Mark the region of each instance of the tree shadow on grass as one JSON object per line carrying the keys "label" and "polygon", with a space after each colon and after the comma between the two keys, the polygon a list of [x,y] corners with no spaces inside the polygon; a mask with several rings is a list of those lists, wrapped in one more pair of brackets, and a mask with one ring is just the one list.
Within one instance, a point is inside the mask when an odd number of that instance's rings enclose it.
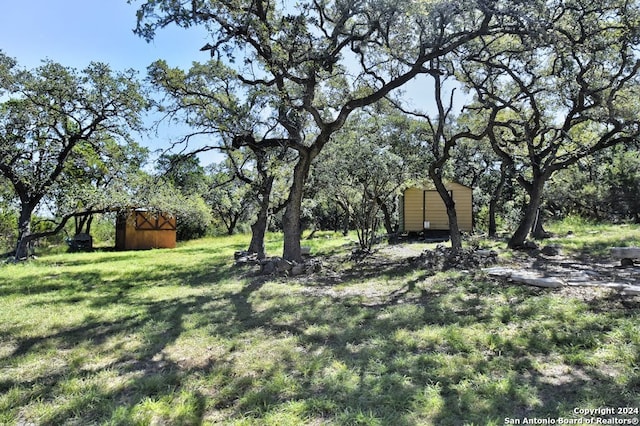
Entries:
{"label": "tree shadow on grass", "polygon": [[[165,352],[185,331],[185,317],[208,314],[215,319],[215,309],[206,306],[216,300],[210,293],[205,296],[193,296],[188,289],[208,289],[230,277],[230,267],[223,265],[211,265],[202,264],[149,272],[143,269],[129,273],[118,279],[100,272],[77,272],[53,273],[49,278],[51,283],[35,280],[36,276],[23,276],[4,287],[1,296],[22,296],[21,305],[36,312],[43,308],[64,311],[67,306],[84,313],[81,323],[63,320],[60,325],[43,326],[35,333],[24,328],[2,326],[0,349],[0,394],[6,393],[6,400],[0,400],[0,424],[32,421],[39,424],[62,424],[73,418],[85,424],[100,423],[112,419],[117,424],[146,423],[154,421],[139,413],[141,405],[150,407],[145,411],[156,413],[162,423],[198,424],[203,411],[203,399],[198,391],[182,391],[184,369],[173,360],[167,358]],[[166,285],[184,287],[186,296],[177,291],[164,298],[145,297],[145,292]],[[71,383],[82,388],[81,396],[68,390]],[[120,385],[114,387],[104,382],[106,374]],[[171,406],[186,405],[185,412],[172,412]],[[35,406],[32,416],[24,406]],[[103,312],[116,313],[103,317]],[[83,395],[90,395],[90,404]]]}
{"label": "tree shadow on grass", "polygon": [[[142,313],[120,316],[116,320],[106,321],[98,317],[85,320],[81,325],[58,328],[43,336],[18,339],[13,344],[14,350],[0,358],[0,362],[8,368],[18,368],[20,362],[31,363],[34,357],[50,358],[52,350],[61,353],[53,357],[59,365],[44,369],[40,374],[29,373],[22,377],[4,378],[0,383],[0,392],[26,392],[27,397],[22,397],[22,403],[35,402],[53,405],[43,418],[24,419],[41,424],[58,425],[75,418],[85,424],[108,420],[120,409],[135,406],[150,398],[170,404],[179,396],[175,391],[181,387],[183,375],[180,367],[176,362],[165,357],[162,352],[184,332],[184,317],[196,311],[209,301],[209,297],[199,296],[171,300],[146,302],[132,299],[120,303],[134,303]],[[172,417],[169,409],[165,421],[192,424],[196,424],[200,419],[204,405],[202,397],[198,392],[189,392],[190,404],[198,409],[184,413],[184,418]],[[84,348],[78,355],[91,358],[94,354],[98,355],[96,363],[74,360],[73,352],[79,348]],[[114,380],[122,385],[111,388],[99,378],[104,374],[112,375]],[[81,394],[70,393],[66,390],[74,382],[83,382]],[[132,420],[129,413],[121,412],[122,424],[127,424]],[[93,399],[89,405],[81,395],[89,393]],[[68,398],[67,403],[55,405],[58,398]],[[105,359],[100,360],[100,355],[104,355]]]}
{"label": "tree shadow on grass", "polygon": [[[638,403],[638,371],[622,382],[619,375],[629,373],[622,364],[614,375],[606,374],[589,356],[608,343],[608,332],[639,313],[636,307],[625,316],[594,312],[595,304],[582,306],[585,315],[605,315],[601,321],[583,321],[546,307],[552,301],[550,292],[484,282],[478,277],[434,279],[430,271],[419,274],[406,265],[386,265],[384,273],[397,276],[402,285],[380,283],[371,297],[359,298],[348,292],[309,292],[336,284],[318,279],[315,284],[270,277],[237,278],[236,285],[217,287],[219,280],[233,281],[234,271],[225,265],[203,265],[137,276],[107,283],[94,274],[71,276],[78,294],[52,301],[62,306],[74,297],[84,298],[92,309],[81,324],[53,327],[46,334],[12,339],[13,349],[0,358],[0,364],[21,374],[3,374],[0,389],[10,397],[6,410],[12,417],[41,424],[59,424],[67,422],[126,424],[134,423],[199,424],[204,421],[223,423],[245,419],[278,423],[391,424],[400,425],[502,422],[505,417],[565,416],[575,407]],[[204,291],[151,299],[137,293],[141,286],[150,288],[157,281]],[[50,367],[26,371],[38,356],[52,363]],[[359,283],[356,270],[347,273],[341,287]],[[123,308],[116,317],[103,317],[97,308]],[[86,290],[86,280],[100,282],[101,294]],[[362,270],[362,279],[376,278],[374,267]],[[34,406],[48,406],[38,418]],[[44,295],[59,291],[45,286]],[[206,335],[201,341],[192,337]]]}
{"label": "tree shadow on grass", "polygon": [[[333,418],[337,423],[353,423],[357,420],[398,424],[421,424],[425,419],[435,424],[459,424],[470,421],[482,422],[520,416],[568,416],[574,408],[597,401],[603,405],[621,403],[620,394],[627,404],[638,403],[638,388],[626,393],[624,383],[594,367],[570,361],[577,345],[585,353],[593,352],[607,340],[600,325],[567,324],[567,319],[560,315],[538,330],[534,325],[544,309],[535,310],[524,306],[536,294],[526,294],[513,304],[518,321],[527,326],[514,332],[510,323],[503,323],[495,313],[492,305],[479,297],[463,297],[452,306],[446,295],[422,290],[423,302],[410,307],[414,310],[419,307],[424,310],[422,317],[413,315],[410,322],[399,314],[395,317],[389,313],[405,307],[395,291],[386,304],[354,306],[351,301],[341,307],[334,298],[330,304],[320,298],[308,300],[296,306],[284,306],[252,314],[252,322],[274,333],[288,333],[296,337],[304,354],[310,358],[306,362],[290,361],[285,370],[291,373],[316,368],[316,375],[300,374],[299,392],[286,397],[271,393],[268,401],[261,399],[260,406],[252,407],[244,400],[235,415],[248,412],[277,412],[286,402],[304,401],[308,417]],[[433,342],[399,340],[398,335],[427,329],[431,326],[444,328],[442,335]],[[497,337],[491,342],[491,335],[475,338],[464,327],[478,324],[491,330]],[[279,323],[276,319],[283,316],[283,311],[303,313],[296,322]],[[486,298],[487,286],[481,286],[479,293]],[[227,365],[228,371],[238,371],[239,366]],[[308,331],[309,325],[321,331],[315,334]],[[243,390],[264,389],[255,385]],[[553,327],[564,328],[564,332],[553,331]],[[513,332],[511,339],[502,335]],[[234,405],[226,400],[224,406]]]}
{"label": "tree shadow on grass", "polygon": [[[53,272],[45,277],[38,273],[0,281],[0,297],[17,295],[32,296],[37,298],[28,304],[35,306],[51,304],[52,300],[62,303],[73,304],[85,301],[89,301],[96,306],[101,306],[114,302],[122,301],[126,297],[129,290],[138,289],[142,287],[157,288],[176,285],[195,288],[209,286],[214,286],[219,283],[234,277],[236,271],[232,265],[209,265],[205,263],[203,265],[176,267],[172,265],[157,268],[153,270],[144,269],[137,269],[123,274],[117,278],[112,278],[119,275],[118,270],[112,271]],[[50,298],[44,297],[50,294]]]}

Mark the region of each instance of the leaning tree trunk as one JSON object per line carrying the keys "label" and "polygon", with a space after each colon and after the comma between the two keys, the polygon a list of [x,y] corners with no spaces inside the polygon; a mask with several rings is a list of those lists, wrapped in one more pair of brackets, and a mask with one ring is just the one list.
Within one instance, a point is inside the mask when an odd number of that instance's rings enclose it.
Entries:
{"label": "leaning tree trunk", "polygon": [[457,215],[454,204],[453,199],[449,196],[451,199],[451,206],[447,205],[447,212],[449,223],[451,243],[451,247],[453,252],[459,252],[462,248],[462,240],[460,230],[458,224]]}
{"label": "leaning tree trunk", "polygon": [[512,249],[522,248],[534,224],[539,207],[540,207],[544,186],[546,179],[539,177],[533,181],[532,184],[525,188],[529,194],[529,202],[525,210],[524,215],[518,227],[508,242],[508,247]]}
{"label": "leaning tree trunk", "polygon": [[293,180],[290,191],[285,212],[283,218],[283,225],[284,241],[283,258],[289,261],[302,262],[301,246],[300,242],[301,232],[301,217],[303,193],[305,182],[308,175],[312,158],[308,153],[301,153],[299,159],[294,169]]}
{"label": "leaning tree trunk", "polygon": [[449,225],[451,244],[451,248],[453,253],[459,252],[462,248],[462,240],[458,224],[457,213],[455,207],[455,202],[450,192],[446,188],[440,176],[435,173],[431,172],[429,174],[436,187],[436,189],[445,205],[447,213]]}
{"label": "leaning tree trunk", "polygon": [[251,225],[252,236],[251,241],[248,248],[248,253],[255,253],[259,259],[264,259],[266,254],[265,249],[264,240],[266,232],[268,219],[268,213],[263,213],[261,208],[261,211],[259,212],[257,220]]}
{"label": "leaning tree trunk", "polygon": [[381,211],[383,215],[383,222],[387,235],[391,236],[395,234],[396,230],[392,222],[392,212],[387,205],[384,200],[377,196],[376,202]]}
{"label": "leaning tree trunk", "polygon": [[264,241],[268,223],[270,200],[274,177],[270,176],[263,181],[260,188],[261,196],[257,218],[255,222],[251,226],[252,236],[248,250],[249,253],[255,253],[259,259],[263,259],[265,256],[265,248]]}

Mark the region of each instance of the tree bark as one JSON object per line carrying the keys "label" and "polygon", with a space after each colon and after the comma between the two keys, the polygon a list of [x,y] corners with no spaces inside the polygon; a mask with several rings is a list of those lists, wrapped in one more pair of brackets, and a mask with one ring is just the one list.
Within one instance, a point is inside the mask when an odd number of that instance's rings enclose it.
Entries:
{"label": "tree bark", "polygon": [[447,190],[441,177],[435,170],[431,169],[429,171],[429,175],[435,186],[446,208],[448,218],[452,252],[455,253],[462,249],[462,241],[458,224],[455,206],[455,202],[450,192]]}
{"label": "tree bark", "polygon": [[266,178],[261,187],[261,195],[258,214],[255,222],[251,225],[252,235],[248,250],[249,253],[256,253],[259,259],[262,259],[266,257],[264,241],[268,222],[270,201],[271,201],[271,193],[273,185],[274,177],[272,176]]}
{"label": "tree bark", "polygon": [[85,231],[88,234],[92,233],[91,232],[91,227],[93,220],[94,217],[93,214],[90,214],[86,224]]}
{"label": "tree bark", "polygon": [[546,180],[544,176],[539,176],[529,185],[525,188],[528,193],[530,198],[523,217],[518,227],[508,242],[508,247],[512,249],[522,248],[535,222],[537,212],[541,202],[542,194]]}
{"label": "tree bark", "polygon": [[496,211],[499,198],[492,195],[492,197],[489,203],[489,209],[488,216],[489,214],[488,234],[489,238],[496,238],[497,234]]}
{"label": "tree bark", "polygon": [[[350,216],[350,212],[349,205],[341,200],[337,199],[336,201],[337,203],[342,209],[344,213],[344,217],[342,219],[342,234],[343,236],[347,236],[349,232],[350,224],[351,220]],[[340,223],[337,223],[337,227],[339,227]]]}
{"label": "tree bark", "polygon": [[15,260],[17,261],[28,258],[28,244],[32,241],[31,234],[31,218],[32,214],[36,207],[30,203],[23,203],[21,206],[18,222],[18,237],[15,255]]}
{"label": "tree bark", "polygon": [[86,215],[75,218],[75,235],[82,233],[90,234],[91,226],[93,219],[93,214],[86,214]]}
{"label": "tree bark", "polygon": [[293,181],[291,185],[287,204],[283,219],[284,246],[283,253],[283,258],[289,261],[302,262],[301,246],[300,242],[301,232],[301,207],[304,187],[309,171],[312,159],[308,152],[299,151],[299,159],[294,168]]}
{"label": "tree bark", "polygon": [[252,237],[248,248],[248,252],[257,254],[257,259],[264,259],[266,255],[265,251],[264,238],[266,233],[268,218],[268,213],[263,213],[261,208],[261,211],[259,212],[257,220],[251,225]]}
{"label": "tree bark", "polygon": [[532,235],[534,239],[540,239],[538,240],[549,238],[550,234],[545,230],[543,226],[544,222],[543,213],[541,208],[538,208],[538,212],[536,213],[536,217],[534,221],[534,224],[532,228]]}
{"label": "tree bark", "polygon": [[235,218],[231,218],[229,224],[228,226],[227,224],[227,235],[231,236],[232,235],[233,235],[235,230],[237,219]]}
{"label": "tree bark", "polygon": [[384,201],[380,197],[376,197],[376,202],[378,206],[383,214],[383,220],[384,226],[388,236],[392,236],[397,230],[393,225],[392,220],[392,213]]}
{"label": "tree bark", "polygon": [[459,252],[462,248],[462,239],[457,219],[457,215],[454,204],[453,199],[449,196],[451,200],[452,206],[447,205],[447,212],[449,223],[451,243],[451,248],[453,253]]}
{"label": "tree bark", "polygon": [[434,182],[437,190],[445,205],[448,218],[452,252],[459,252],[462,248],[462,240],[457,219],[457,213],[455,207],[455,203],[449,191],[445,187],[441,180],[439,183],[435,178]]}
{"label": "tree bark", "polygon": [[344,212],[344,216],[342,226],[342,235],[346,237],[349,233],[350,227],[351,218],[350,217],[350,213],[348,209],[347,208]]}

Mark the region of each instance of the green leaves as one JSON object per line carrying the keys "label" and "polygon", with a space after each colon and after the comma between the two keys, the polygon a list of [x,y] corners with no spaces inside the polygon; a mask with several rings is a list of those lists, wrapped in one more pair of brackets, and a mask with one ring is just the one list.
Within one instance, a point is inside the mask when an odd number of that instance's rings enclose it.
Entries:
{"label": "green leaves", "polygon": [[355,113],[354,119],[348,122],[344,129],[337,133],[334,142],[326,147],[317,160],[314,166],[312,182],[316,191],[339,207],[350,218],[357,230],[362,249],[370,249],[377,234],[383,215],[386,214],[387,225],[391,225],[395,202],[396,191],[407,181],[408,170],[402,158],[393,152],[389,137],[384,135],[384,130],[389,130],[392,126],[385,118],[377,119],[362,113]]}
{"label": "green leaves", "polygon": [[44,61],[42,65],[32,70],[18,69],[14,61],[0,54],[0,77],[3,93],[0,99],[0,174],[10,182],[21,204],[20,246],[17,257],[22,257],[30,234],[28,219],[44,198],[75,199],[58,206],[63,210],[70,206],[86,205],[86,198],[79,202],[80,194],[92,193],[96,196],[97,181],[107,182],[109,173],[137,157],[118,157],[119,163],[107,165],[112,154],[118,154],[118,149],[130,143],[130,131],[142,129],[141,114],[148,104],[133,71],[114,73],[106,64],[92,63],[81,72],[50,61]]}

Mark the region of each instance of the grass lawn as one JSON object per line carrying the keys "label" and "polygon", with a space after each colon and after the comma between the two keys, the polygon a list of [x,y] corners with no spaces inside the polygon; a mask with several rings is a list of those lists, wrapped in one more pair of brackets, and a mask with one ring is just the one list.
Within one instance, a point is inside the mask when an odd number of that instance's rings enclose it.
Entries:
{"label": "grass lawn", "polygon": [[[506,419],[580,417],[573,411],[612,407],[640,407],[640,299],[624,299],[608,290],[589,289],[579,295],[560,289],[540,289],[496,282],[470,271],[437,272],[418,268],[405,262],[357,263],[348,260],[351,247],[343,237],[326,233],[311,242],[313,253],[331,256],[330,267],[307,278],[257,277],[249,266],[234,267],[233,252],[245,248],[249,237],[240,236],[205,239],[180,245],[177,249],[134,252],[102,252],[50,255],[22,264],[0,266],[0,424],[86,425],[177,424],[283,425],[320,424],[419,425],[506,424]],[[640,241],[640,229],[634,226],[594,233],[583,225],[567,238],[554,239],[575,252]],[[272,234],[266,250],[277,255],[282,241]]]}

